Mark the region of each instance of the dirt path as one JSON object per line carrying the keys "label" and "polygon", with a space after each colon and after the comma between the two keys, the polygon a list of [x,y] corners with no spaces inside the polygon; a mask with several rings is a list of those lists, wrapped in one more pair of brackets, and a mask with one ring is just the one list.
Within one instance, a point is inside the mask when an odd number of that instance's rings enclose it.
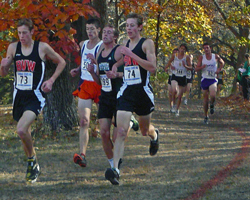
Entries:
{"label": "dirt path", "polygon": [[37,183],[31,186],[27,186],[24,181],[26,166],[19,139],[15,137],[0,140],[0,199],[92,199],[113,200],[120,199],[124,200],[131,199],[153,200],[158,199],[166,200],[189,199],[230,200],[245,200],[250,199],[250,191],[249,187],[250,175],[249,139],[250,133],[249,124],[249,115],[242,115],[234,113],[227,109],[217,105],[215,113],[210,119],[210,125],[203,124],[202,105],[202,100],[191,100],[187,106],[182,105],[179,118],[169,113],[168,103],[166,99],[156,99],[156,109],[154,113],[152,122],[160,131],[160,149],[157,155],[153,157],[148,154],[149,139],[131,131],[125,145],[124,161],[121,171],[121,185],[117,187],[111,185],[104,177],[104,171],[109,166],[102,149],[100,137],[96,138],[91,138],[87,153],[88,167],[81,168],[73,163],[72,158],[73,154],[78,152],[78,140],[77,131],[68,133],[61,133],[61,139],[54,140],[37,138],[35,144],[42,172]]}

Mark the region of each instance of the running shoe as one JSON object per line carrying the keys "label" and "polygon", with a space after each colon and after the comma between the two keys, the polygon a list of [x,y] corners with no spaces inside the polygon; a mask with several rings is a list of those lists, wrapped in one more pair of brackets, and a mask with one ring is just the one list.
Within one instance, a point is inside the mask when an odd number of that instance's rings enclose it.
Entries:
{"label": "running shoe", "polygon": [[175,113],[175,110],[173,105],[170,110],[170,113]]}
{"label": "running shoe", "polygon": [[38,163],[37,164],[36,159],[29,159],[27,160],[28,162],[26,177],[26,181],[29,183],[33,183],[36,182],[37,179],[40,173],[40,167]]}
{"label": "running shoe", "polygon": [[184,105],[187,105],[188,100],[185,98],[184,101]]}
{"label": "running shoe", "polygon": [[175,115],[177,117],[179,117],[179,110],[176,110]]}
{"label": "running shoe", "polygon": [[133,123],[132,128],[134,131],[138,131],[139,129],[139,123],[138,122],[132,114],[130,122],[131,121]]}
{"label": "running shoe", "polygon": [[212,104],[210,104],[210,114],[214,114],[214,105]]}
{"label": "running shoe", "polygon": [[208,119],[210,118],[206,117],[204,119],[204,124],[208,124]]}
{"label": "running shoe", "polygon": [[159,148],[159,130],[157,129],[155,129],[155,131],[157,135],[157,139],[156,140],[152,140],[150,141],[150,145],[149,152],[151,156],[155,155],[157,152]]}
{"label": "running shoe", "polygon": [[108,168],[105,173],[105,178],[110,181],[113,185],[119,185],[119,175],[117,171],[116,172],[115,168]]}
{"label": "running shoe", "polygon": [[80,155],[75,153],[73,157],[73,159],[74,163],[78,164],[82,167],[86,167],[87,163],[87,162],[84,155],[82,154]]}

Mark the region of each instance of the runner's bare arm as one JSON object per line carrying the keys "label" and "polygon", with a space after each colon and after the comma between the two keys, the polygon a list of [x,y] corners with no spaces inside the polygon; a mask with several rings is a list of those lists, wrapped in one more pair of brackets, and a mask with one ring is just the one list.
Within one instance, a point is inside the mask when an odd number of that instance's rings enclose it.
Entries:
{"label": "runner's bare arm", "polygon": [[167,64],[165,67],[165,72],[168,72],[169,67],[170,67],[172,62],[173,62],[175,56],[173,53]]}
{"label": "runner's bare arm", "polygon": [[218,67],[219,73],[221,71],[224,66],[225,63],[224,62],[222,58],[217,54],[216,55],[216,60],[217,60],[219,64],[219,69]]}
{"label": "runner's bare arm", "polygon": [[17,45],[17,43],[11,43],[8,47],[6,57],[1,60],[0,73],[1,76],[4,77],[8,74],[9,70],[10,67],[12,62],[13,62],[15,50]]}
{"label": "runner's bare arm", "polygon": [[48,58],[54,62],[57,66],[55,71],[51,77],[46,81],[43,83],[42,88],[44,92],[49,92],[52,90],[52,86],[55,81],[61,73],[65,67],[66,65],[66,64],[65,60],[46,43],[42,43],[41,41],[41,51],[42,59]]}
{"label": "runner's bare arm", "polygon": [[203,57],[202,55],[200,56],[199,56],[197,64],[195,68],[195,70],[196,72],[202,70],[204,68],[205,68],[206,65],[202,65],[202,61]]}

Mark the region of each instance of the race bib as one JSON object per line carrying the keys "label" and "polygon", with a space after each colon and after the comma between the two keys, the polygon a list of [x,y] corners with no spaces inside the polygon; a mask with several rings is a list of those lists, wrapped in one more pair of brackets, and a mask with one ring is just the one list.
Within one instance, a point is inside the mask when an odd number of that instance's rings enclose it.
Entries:
{"label": "race bib", "polygon": [[181,69],[176,69],[176,75],[179,76],[177,75],[182,76],[183,74],[183,70]]}
{"label": "race bib", "polygon": [[192,75],[192,72],[189,70],[187,70],[186,74],[186,78],[191,79]]}
{"label": "race bib", "polygon": [[32,90],[33,82],[33,73],[31,72],[18,72],[20,71],[16,72],[16,88],[22,90]]}
{"label": "race bib", "polygon": [[108,92],[112,91],[111,79],[107,77],[107,75],[106,74],[102,74],[101,76],[100,74],[100,78],[102,86],[102,90],[106,92]]}
{"label": "race bib", "polygon": [[207,76],[214,78],[215,76],[215,72],[212,70],[207,70]]}
{"label": "race bib", "polygon": [[81,70],[83,71],[87,71],[87,66],[92,62],[88,59],[83,59],[83,62],[81,66]]}
{"label": "race bib", "polygon": [[133,66],[125,66],[124,69],[124,78],[128,85],[133,85],[138,84],[142,82],[139,67],[140,66],[137,65]]}

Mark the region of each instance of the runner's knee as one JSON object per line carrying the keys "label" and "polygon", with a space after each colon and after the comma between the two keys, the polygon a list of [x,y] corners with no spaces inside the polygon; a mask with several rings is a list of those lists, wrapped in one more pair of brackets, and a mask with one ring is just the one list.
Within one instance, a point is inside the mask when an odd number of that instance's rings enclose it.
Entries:
{"label": "runner's knee", "polygon": [[80,119],[80,126],[82,126],[80,127],[89,126],[89,119],[88,119],[85,117],[84,117]]}
{"label": "runner's knee", "polygon": [[119,128],[117,132],[117,136],[123,139],[124,141],[127,135],[127,131],[123,128]]}

